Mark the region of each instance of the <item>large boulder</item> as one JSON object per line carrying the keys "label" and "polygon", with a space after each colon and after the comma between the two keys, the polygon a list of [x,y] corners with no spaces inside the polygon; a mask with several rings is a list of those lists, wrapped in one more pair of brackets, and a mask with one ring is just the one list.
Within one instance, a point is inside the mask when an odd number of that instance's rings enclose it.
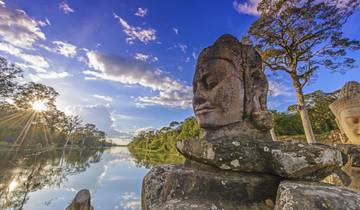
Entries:
{"label": "large boulder", "polygon": [[284,181],[280,183],[277,196],[275,210],[293,210],[297,209],[306,210],[358,210],[360,207],[360,194],[347,188],[339,186],[334,186],[329,184],[313,182],[289,181]]}
{"label": "large boulder", "polygon": [[84,190],[80,190],[76,195],[73,200],[70,204],[66,209],[67,210],[94,210],[94,209],[91,205],[91,198],[90,191],[87,189],[82,189]]}
{"label": "large boulder", "polygon": [[200,169],[196,167],[188,167],[180,165],[167,165],[153,168],[145,177],[143,181],[142,196],[142,210],[176,210],[215,209],[237,210],[248,209],[257,209],[262,210],[273,209],[275,201],[277,188],[280,181],[279,177],[262,174],[237,173],[214,170],[203,170],[209,166],[203,166],[204,168]]}
{"label": "large boulder", "polygon": [[296,142],[285,142],[259,141],[242,139],[234,137],[226,140],[222,138],[209,142],[205,140],[190,140],[177,143],[178,150],[187,158],[213,166],[223,170],[243,172],[264,173],[276,175],[289,179],[307,180],[316,181],[321,180],[332,173],[335,169],[340,168],[343,164],[341,152],[331,146],[320,144],[308,144]]}

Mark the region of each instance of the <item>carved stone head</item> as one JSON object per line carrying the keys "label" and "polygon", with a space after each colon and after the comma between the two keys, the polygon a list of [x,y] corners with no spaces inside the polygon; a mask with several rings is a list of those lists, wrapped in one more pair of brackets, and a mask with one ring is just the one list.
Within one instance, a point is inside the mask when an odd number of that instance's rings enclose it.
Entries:
{"label": "carved stone head", "polygon": [[267,98],[268,84],[262,68],[262,61],[260,56],[252,46],[247,45],[243,45],[234,37],[230,35],[223,35],[212,45],[204,49],[199,56],[193,81],[193,93],[194,91],[193,106],[194,112],[201,127],[207,130],[222,128],[231,125],[245,122],[260,130],[268,131],[273,126],[271,113],[267,109],[266,104]]}
{"label": "carved stone head", "polygon": [[330,106],[331,111],[333,112],[336,117],[336,120],[340,129],[348,138],[351,143],[356,144],[360,144],[360,84],[355,81],[351,81],[346,83],[340,92],[339,98],[334,102]]}

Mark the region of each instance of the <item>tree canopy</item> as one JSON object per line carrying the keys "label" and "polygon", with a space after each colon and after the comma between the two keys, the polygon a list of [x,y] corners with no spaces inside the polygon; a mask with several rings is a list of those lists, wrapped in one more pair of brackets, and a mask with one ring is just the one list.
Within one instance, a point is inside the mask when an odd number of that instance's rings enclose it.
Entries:
{"label": "tree canopy", "polygon": [[262,0],[258,6],[259,17],[251,26],[249,30],[250,38],[256,45],[260,52],[266,68],[272,71],[282,71],[288,74],[292,80],[296,92],[297,100],[297,109],[300,114],[305,132],[308,142],[314,142],[315,140],[306,107],[306,103],[303,94],[303,87],[313,79],[319,69],[323,67],[332,71],[339,71],[343,72],[347,69],[354,67],[355,60],[347,54],[348,50],[360,50],[360,41],[354,40],[344,37],[342,28],[348,19],[359,6],[360,0],[339,1],[335,0]]}

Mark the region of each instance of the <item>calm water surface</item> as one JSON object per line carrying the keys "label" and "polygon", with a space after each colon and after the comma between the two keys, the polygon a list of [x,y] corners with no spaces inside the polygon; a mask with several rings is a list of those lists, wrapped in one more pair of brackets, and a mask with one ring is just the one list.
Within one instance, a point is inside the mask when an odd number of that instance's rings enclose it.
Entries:
{"label": "calm water surface", "polygon": [[105,150],[94,150],[40,151],[36,152],[30,151],[23,151],[15,153],[11,153],[3,151],[0,157],[7,157],[0,160],[1,167],[0,178],[0,209],[11,209],[40,210],[44,209],[59,210],[65,209],[68,204],[79,190],[86,188],[90,190],[92,195],[92,204],[96,210],[104,209],[108,210],[113,209],[140,209],[141,184],[143,178],[149,169],[145,168],[141,162],[133,157],[126,147],[115,147]]}

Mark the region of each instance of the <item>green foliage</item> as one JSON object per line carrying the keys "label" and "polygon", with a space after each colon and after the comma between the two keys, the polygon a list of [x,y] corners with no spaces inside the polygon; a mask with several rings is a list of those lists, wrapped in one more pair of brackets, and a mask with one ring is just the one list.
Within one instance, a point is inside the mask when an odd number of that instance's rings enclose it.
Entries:
{"label": "green foliage", "polygon": [[180,123],[171,122],[169,127],[164,127],[159,130],[155,131],[147,131],[141,132],[136,136],[134,137],[132,142],[128,145],[131,150],[135,151],[135,149],[145,151],[155,151],[163,153],[169,153],[176,154],[177,152],[175,145],[177,141],[185,140],[192,138],[200,139],[203,134],[203,132],[194,117],[191,117],[186,119]]}
{"label": "green foliage", "polygon": [[[51,146],[49,145],[63,146],[68,144],[86,146],[102,146],[106,144],[105,139],[105,133],[97,129],[95,125],[91,124],[82,125],[78,116],[67,116],[57,108],[55,104],[58,93],[54,88],[41,84],[32,82],[26,83],[22,85],[18,85],[14,80],[19,77],[22,70],[12,64],[9,64],[5,58],[0,57],[0,139],[17,145],[36,146]],[[40,111],[33,110],[32,103],[36,101],[42,101],[46,106],[46,110]],[[7,102],[7,99],[13,99],[14,104]]]}
{"label": "green foliage", "polygon": [[[335,101],[338,96],[339,90],[331,93],[325,93],[318,90],[304,96],[307,103],[307,108],[311,123],[314,130],[314,133],[319,134],[327,133],[334,130],[338,129],[334,116],[329,108],[330,104]],[[278,136],[289,135],[301,135],[305,133],[302,126],[300,117],[297,111],[297,105],[292,105],[288,107],[288,112],[279,112],[273,111],[273,114],[275,122],[275,132]]]}
{"label": "green foliage", "polygon": [[18,77],[19,77],[22,72],[22,70],[15,65],[13,64],[8,63],[8,61],[4,58],[0,56],[0,97],[10,97],[14,91],[14,90],[17,85],[17,84],[14,79]]}
{"label": "green foliage", "polygon": [[273,114],[275,125],[274,129],[277,136],[290,135],[295,135],[304,134],[304,132],[302,124],[300,117],[298,113],[283,112],[279,112],[273,111]]}

